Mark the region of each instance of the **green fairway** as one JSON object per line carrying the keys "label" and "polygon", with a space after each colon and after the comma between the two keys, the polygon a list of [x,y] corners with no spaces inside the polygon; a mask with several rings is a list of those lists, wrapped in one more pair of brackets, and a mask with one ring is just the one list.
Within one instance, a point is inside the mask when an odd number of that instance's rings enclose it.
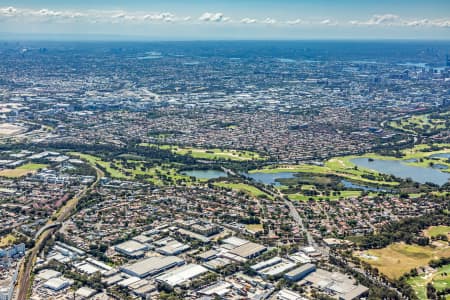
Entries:
{"label": "green fairway", "polygon": [[139,157],[133,156],[126,156],[134,159],[125,159],[125,163],[123,160],[116,159],[111,162],[105,161],[98,157],[91,155],[74,152],[70,152],[71,155],[77,156],[91,164],[101,167],[113,178],[119,179],[134,180],[139,179],[150,182],[155,185],[162,186],[166,185],[189,184],[193,183],[191,177],[182,174],[178,172],[178,168],[176,164],[151,164],[151,166],[146,166],[146,162],[134,160]]}
{"label": "green fairway", "polygon": [[[304,164],[298,165],[285,165],[271,166],[260,169],[248,171],[251,173],[270,173],[293,172],[311,173],[325,175],[334,175],[351,180],[369,184],[376,186],[395,186],[400,183],[393,181],[386,181],[378,172],[363,168],[357,168],[350,160],[359,156],[347,156],[345,157],[339,157],[333,158],[325,162],[323,166],[311,165]],[[368,179],[369,176],[375,179]]]}
{"label": "green fairway", "polygon": [[333,200],[331,201],[342,199],[357,197],[361,195],[361,191],[339,191],[339,193],[334,191],[330,191],[329,195],[326,194],[322,192],[321,191],[319,195],[309,196],[311,195],[305,195],[300,193],[294,194],[289,194],[287,195],[289,199],[293,200],[302,201],[307,201],[311,199],[314,200]]}
{"label": "green fairway", "polygon": [[389,126],[398,130],[410,133],[418,134],[423,133],[429,133],[436,132],[440,130],[445,129],[446,125],[446,120],[448,119],[450,112],[444,112],[446,113],[432,114],[413,115],[389,122]]}
{"label": "green fairway", "polygon": [[401,153],[403,157],[399,158],[391,156],[385,156],[373,153],[364,154],[359,156],[355,155],[331,158],[325,161],[323,165],[312,165],[308,164],[290,165],[273,165],[267,166],[261,169],[251,170],[248,173],[276,173],[289,172],[308,173],[324,175],[334,175],[354,181],[376,186],[396,187],[399,183],[395,181],[387,181],[391,179],[376,171],[366,168],[356,166],[351,160],[357,158],[362,158],[386,160],[403,160],[401,161],[412,160],[403,163],[410,165],[420,167],[428,167],[433,164],[439,164],[449,167],[441,171],[450,172],[450,161],[446,158],[430,158],[431,155],[437,154],[450,153],[450,144],[434,144],[431,150],[428,145],[416,145],[414,148],[402,150]]}
{"label": "green fairway", "polygon": [[215,148],[211,149],[188,147],[183,147],[167,145],[163,145],[149,144],[143,143],[142,146],[153,146],[158,147],[165,150],[170,150],[174,153],[181,155],[188,155],[198,159],[213,160],[227,160],[240,161],[257,160],[261,160],[266,159],[255,152],[243,150],[221,149]]}
{"label": "green fairway", "polygon": [[435,237],[439,235],[443,235],[448,236],[450,232],[450,226],[445,226],[441,225],[443,226],[432,226],[425,230],[425,235],[431,237]]}
{"label": "green fairway", "polygon": [[221,182],[217,182],[213,185],[220,187],[228,188],[236,190],[242,191],[249,194],[254,197],[265,197],[269,199],[273,199],[274,198],[270,195],[266,193],[251,185],[250,185],[243,183],[237,183]]}
{"label": "green fairway", "polygon": [[434,147],[439,150],[430,149],[428,145],[422,144],[414,146],[414,148],[402,150],[402,154],[405,156],[401,159],[408,160],[416,160],[406,163],[409,165],[421,167],[428,167],[434,164],[439,164],[447,167],[447,169],[442,169],[441,172],[450,172],[450,163],[449,159],[445,158],[431,158],[432,155],[441,154],[445,154],[450,153],[450,144],[433,144],[433,148]]}
{"label": "green fairway", "polygon": [[437,291],[441,291],[445,289],[450,287],[450,265],[446,265],[439,268],[435,271],[431,273],[422,274],[418,276],[409,278],[408,282],[414,290],[417,296],[421,300],[427,300],[427,284],[431,283]]}
{"label": "green fairway", "polygon": [[104,161],[100,158],[92,155],[80,153],[78,152],[71,152],[68,154],[75,156],[76,156],[86,161],[90,164],[92,165],[96,165],[102,168],[108,173],[109,173],[112,178],[123,179],[130,179],[131,177],[124,174],[121,170],[117,169],[111,167],[111,162],[108,162]]}

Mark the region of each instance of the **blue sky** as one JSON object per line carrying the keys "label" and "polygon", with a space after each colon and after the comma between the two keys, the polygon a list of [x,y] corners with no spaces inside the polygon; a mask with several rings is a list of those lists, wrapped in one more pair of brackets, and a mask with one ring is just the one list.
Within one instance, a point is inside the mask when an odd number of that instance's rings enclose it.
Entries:
{"label": "blue sky", "polygon": [[22,0],[6,1],[0,0],[0,35],[9,36],[72,38],[80,38],[93,39],[103,37],[118,39],[177,40],[202,39],[387,39],[450,39],[450,0],[429,0],[425,1],[411,0],[246,0],[145,0],[138,1],[100,0],[57,1],[53,0]]}

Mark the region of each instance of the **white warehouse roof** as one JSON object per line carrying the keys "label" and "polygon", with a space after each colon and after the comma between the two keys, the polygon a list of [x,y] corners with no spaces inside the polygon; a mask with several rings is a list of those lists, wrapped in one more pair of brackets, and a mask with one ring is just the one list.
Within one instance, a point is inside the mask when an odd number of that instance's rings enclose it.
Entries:
{"label": "white warehouse roof", "polygon": [[204,273],[208,272],[208,270],[202,266],[195,264],[190,264],[177,268],[162,275],[156,278],[157,281],[165,283],[172,287],[183,284],[188,281]]}

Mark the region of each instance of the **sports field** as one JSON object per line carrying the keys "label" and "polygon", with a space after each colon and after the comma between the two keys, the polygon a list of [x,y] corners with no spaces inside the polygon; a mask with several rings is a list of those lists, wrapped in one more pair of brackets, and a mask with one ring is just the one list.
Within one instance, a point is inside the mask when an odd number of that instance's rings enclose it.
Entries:
{"label": "sports field", "polygon": [[391,279],[395,279],[414,268],[428,265],[430,260],[450,256],[450,247],[444,244],[440,247],[410,245],[403,243],[394,243],[384,248],[368,250],[357,254],[360,258],[368,263],[373,267],[375,267],[382,273]]}
{"label": "sports field", "polygon": [[24,176],[30,174],[34,173],[39,169],[45,168],[48,165],[42,164],[28,163],[13,169],[7,169],[0,171],[0,177],[16,178]]}
{"label": "sports field", "polygon": [[249,224],[245,225],[246,228],[247,229],[254,232],[259,232],[264,230],[262,224]]}
{"label": "sports field", "polygon": [[274,198],[270,195],[266,193],[251,185],[250,185],[243,183],[235,183],[221,182],[217,182],[213,184],[219,187],[223,187],[232,189],[242,191],[254,197],[265,197],[269,199],[273,199]]}

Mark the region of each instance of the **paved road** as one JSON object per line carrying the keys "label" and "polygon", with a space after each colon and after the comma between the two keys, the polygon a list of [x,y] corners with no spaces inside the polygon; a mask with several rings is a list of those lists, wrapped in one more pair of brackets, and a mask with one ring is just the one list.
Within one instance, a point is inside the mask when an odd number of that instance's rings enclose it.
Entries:
{"label": "paved road", "polygon": [[312,236],[308,230],[305,227],[302,219],[292,202],[284,197],[282,197],[285,203],[289,208],[291,216],[305,234],[307,239],[307,243],[309,247],[310,246],[317,247],[317,246]]}
{"label": "paved road", "polygon": [[57,227],[61,225],[61,223],[59,222],[54,222],[56,223],[51,223],[46,225],[39,230],[35,235],[34,239],[37,240],[42,233],[48,230],[53,227]]}
{"label": "paved road", "polygon": [[97,185],[99,181],[105,174],[95,166],[93,166],[96,171],[96,179],[90,186],[86,187],[74,196],[73,198],[69,199],[61,209],[52,216],[57,218],[55,223],[49,222],[42,228],[46,228],[46,230],[40,230],[41,234],[36,237],[35,245],[27,255],[26,259],[24,261],[25,265],[21,266],[17,282],[18,282],[16,290],[17,290],[16,297],[17,300],[26,300],[28,292],[31,287],[30,279],[32,270],[33,270],[36,258],[39,253],[53,233],[54,234],[59,226],[52,225],[57,223],[61,224],[64,221],[70,217],[79,201],[86,193]]}
{"label": "paved road", "polygon": [[[276,193],[269,189],[264,188],[260,188],[260,189],[274,197],[278,197],[282,198],[285,204],[289,207],[290,213],[291,216],[298,225],[301,231],[305,233],[307,240],[307,244],[310,246],[316,247],[317,249],[317,245],[309,231],[308,231],[304,225],[303,220],[299,214],[297,210],[291,201],[284,195],[278,190],[277,189],[277,193]],[[248,178],[240,174],[235,173],[233,170],[228,169],[224,167],[221,167],[224,172],[229,174],[233,176],[239,176],[247,182],[247,183],[252,184],[248,179]]]}

